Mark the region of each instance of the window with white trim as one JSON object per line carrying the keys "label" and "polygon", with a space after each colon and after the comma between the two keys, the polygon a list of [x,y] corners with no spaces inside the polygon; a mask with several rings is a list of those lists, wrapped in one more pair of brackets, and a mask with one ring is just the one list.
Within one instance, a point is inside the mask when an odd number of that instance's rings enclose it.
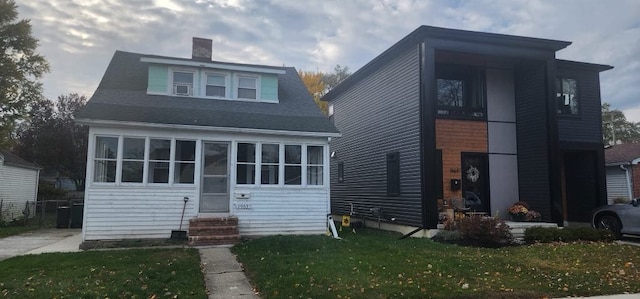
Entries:
{"label": "window with white trim", "polygon": [[170,154],[171,146],[171,140],[163,139],[150,139],[149,152],[149,158],[148,167],[149,171],[148,178],[148,183],[168,183],[169,177]]}
{"label": "window with white trim", "polygon": [[194,184],[195,160],[195,151],[196,143],[195,141],[181,140],[176,140],[175,146],[174,163],[174,183],[185,184]]}
{"label": "window with white trim", "polygon": [[285,185],[302,185],[301,177],[302,178],[302,145],[285,145],[285,160],[284,169],[285,167],[284,181]]}
{"label": "window with white trim", "polygon": [[93,160],[94,174],[92,182],[96,183],[155,184],[193,184],[194,180],[196,140],[177,140],[157,138],[118,136],[96,136]]}
{"label": "window with white trim", "polygon": [[307,146],[307,185],[323,185],[323,158],[324,152],[322,146]]}
{"label": "window with white trim", "polygon": [[176,95],[187,96],[193,96],[193,91],[194,73],[187,71],[172,71],[172,94]]}
{"label": "window with white trim", "polygon": [[227,96],[227,76],[223,74],[215,73],[206,73],[205,92],[205,96],[209,97],[226,98]]}
{"label": "window with white trim", "polygon": [[122,173],[121,180],[122,182],[141,183],[143,182],[145,145],[145,138],[133,138],[125,137],[123,140],[123,146]]}
{"label": "window with white trim", "polygon": [[104,182],[111,183],[116,181],[116,170],[118,146],[118,137],[114,137],[96,136],[94,163],[94,182]]}
{"label": "window with white trim", "polygon": [[253,76],[237,75],[237,98],[242,99],[257,99],[257,90],[258,78]]}
{"label": "window with white trim", "polygon": [[279,165],[280,155],[279,144],[262,144],[261,157],[261,184],[265,185],[272,184],[279,184]]}
{"label": "window with white trim", "polygon": [[[306,186],[320,186],[324,185],[325,153],[325,146],[319,145],[269,143],[254,142],[256,143],[237,143],[237,158],[236,162],[237,166],[237,184],[253,185]],[[260,176],[257,181],[256,176]]]}
{"label": "window with white trim", "polygon": [[256,144],[254,143],[237,143],[237,169],[236,180],[237,184],[255,184],[255,178],[256,160],[255,156]]}

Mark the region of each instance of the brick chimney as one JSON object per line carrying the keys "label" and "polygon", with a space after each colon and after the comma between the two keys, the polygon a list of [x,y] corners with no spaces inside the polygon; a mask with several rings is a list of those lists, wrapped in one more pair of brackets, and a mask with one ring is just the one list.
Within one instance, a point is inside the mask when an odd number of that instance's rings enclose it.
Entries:
{"label": "brick chimney", "polygon": [[212,40],[203,38],[193,37],[192,50],[192,59],[202,61],[211,61],[212,57]]}

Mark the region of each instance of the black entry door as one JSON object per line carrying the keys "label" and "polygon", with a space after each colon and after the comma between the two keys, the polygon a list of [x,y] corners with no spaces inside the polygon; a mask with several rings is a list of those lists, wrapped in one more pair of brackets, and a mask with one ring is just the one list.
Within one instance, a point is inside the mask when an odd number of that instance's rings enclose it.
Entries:
{"label": "black entry door", "polygon": [[485,153],[462,153],[461,160],[461,180],[462,184],[461,188],[463,197],[467,206],[476,211],[488,212],[490,211],[488,163],[488,155]]}
{"label": "black entry door", "polygon": [[594,151],[570,151],[563,154],[564,164],[566,198],[567,220],[571,222],[590,222],[590,212],[598,206],[598,194],[596,154]]}

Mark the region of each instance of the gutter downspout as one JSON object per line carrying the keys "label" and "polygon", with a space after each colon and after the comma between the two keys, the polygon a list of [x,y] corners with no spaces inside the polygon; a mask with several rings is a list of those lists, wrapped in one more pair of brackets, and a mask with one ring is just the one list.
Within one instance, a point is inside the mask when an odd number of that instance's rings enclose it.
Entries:
{"label": "gutter downspout", "polygon": [[627,183],[627,188],[629,199],[629,200],[633,199],[632,186],[631,177],[630,179],[629,169],[625,168],[623,164],[622,165],[621,163],[620,168],[625,171],[625,175]]}

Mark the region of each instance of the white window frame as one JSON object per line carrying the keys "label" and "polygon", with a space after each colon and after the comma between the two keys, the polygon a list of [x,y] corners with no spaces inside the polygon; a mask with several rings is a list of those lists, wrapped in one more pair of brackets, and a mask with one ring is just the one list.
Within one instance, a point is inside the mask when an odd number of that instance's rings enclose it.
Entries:
{"label": "white window frame", "polygon": [[[230,77],[230,73],[215,71],[207,70],[203,70],[201,78],[203,78],[201,86],[201,93],[202,97],[206,98],[219,99],[230,99],[231,90]],[[207,96],[206,91],[208,75],[216,75],[223,76],[225,81],[225,93],[224,97],[212,96]]]}
{"label": "white window frame", "polygon": [[[184,97],[192,97],[197,96],[195,87],[197,86],[196,82],[198,82],[197,71],[193,69],[179,68],[170,68],[169,71],[168,94],[173,96]],[[174,75],[176,72],[187,73],[192,73],[193,78],[188,95],[176,94],[174,83]]]}
{"label": "white window frame", "polygon": [[[241,184],[236,181],[236,186],[248,187],[271,188],[286,188],[290,189],[303,188],[323,188],[327,186],[328,182],[326,172],[329,169],[327,151],[327,145],[314,143],[277,142],[267,141],[249,141],[245,140],[235,142],[235,151],[239,143],[244,143],[255,144],[255,163],[238,162],[236,157],[234,162],[234,168],[241,164],[254,164],[254,174],[255,180],[254,184]],[[275,144],[279,145],[278,180],[278,184],[262,184],[262,146],[265,144]],[[301,150],[301,159],[300,164],[287,164],[285,160],[285,146],[299,146]],[[285,166],[295,166],[300,167],[300,184],[285,184]],[[307,151],[310,146],[322,147],[322,165],[316,164],[309,164],[307,160]],[[322,184],[308,184],[307,179],[309,166],[322,166]],[[266,165],[276,165],[273,163],[263,163]]]}
{"label": "white window frame", "polygon": [[[252,101],[261,101],[260,90],[261,83],[260,79],[260,75],[254,74],[240,73],[236,73],[234,76],[234,87],[233,85],[234,93],[234,98],[239,99],[237,100]],[[244,98],[239,97],[239,82],[240,78],[248,78],[255,79],[256,85],[256,99]]]}
{"label": "white window frame", "polygon": [[[99,134],[92,137],[93,148],[91,152],[92,157],[92,161],[91,168],[92,166],[91,177],[90,175],[92,184],[105,185],[114,185],[119,182],[120,178],[119,175],[121,167],[120,166],[121,156],[120,152],[122,151],[121,146],[121,136],[115,135]],[[116,151],[116,156],[115,160],[112,158],[97,158],[96,153],[97,139],[101,137],[106,138],[114,138],[117,140]],[[97,161],[112,162],[116,162],[116,166],[115,173],[114,182],[103,182],[95,180],[96,164]]]}
{"label": "white window frame", "polygon": [[[149,138],[141,136],[136,136],[124,135],[119,137],[119,150],[123,153],[118,155],[118,164],[117,169],[120,169],[120,173],[119,182],[124,185],[143,185],[146,181],[148,170],[146,166],[149,154],[148,150],[149,146]],[[143,165],[143,173],[142,182],[126,182],[122,181],[122,173],[124,162],[129,162],[127,161],[138,162],[142,161]],[[144,139],[144,147],[143,158],[142,160],[136,159],[124,159],[124,139],[128,139],[126,138],[133,139]]]}

